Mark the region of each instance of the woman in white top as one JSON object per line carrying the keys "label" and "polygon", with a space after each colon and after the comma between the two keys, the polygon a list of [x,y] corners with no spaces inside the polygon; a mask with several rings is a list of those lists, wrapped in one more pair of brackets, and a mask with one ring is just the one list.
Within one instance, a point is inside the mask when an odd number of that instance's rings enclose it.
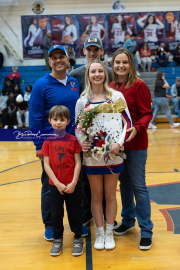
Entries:
{"label": "woman in white top", "polygon": [[171,32],[174,32],[175,30],[175,39],[176,41],[180,41],[180,13],[179,15],[179,20],[175,20],[175,22],[171,21]]}
{"label": "woman in white top", "polygon": [[[158,41],[157,34],[157,29],[163,29],[164,27],[164,25],[159,19],[152,15],[146,15],[141,18],[137,20],[137,22],[139,25],[144,31],[144,41],[147,42],[156,42]],[[146,22],[143,22],[144,21]]]}
{"label": "woman in white top", "polygon": [[127,27],[126,21],[124,17],[124,15],[122,15],[118,14],[116,19],[117,21],[115,24],[114,22],[112,28],[111,32],[114,33],[114,44],[123,43],[124,43],[125,39],[125,33],[128,32],[131,36],[132,32],[128,26]]}
{"label": "woman in white top", "polygon": [[62,38],[62,42],[66,44],[74,44],[74,43],[77,39],[77,30],[73,20],[72,16],[66,16],[64,20],[64,25],[58,24],[57,26],[61,29],[63,30]]}
{"label": "woman in white top", "polygon": [[[113,225],[117,212],[116,190],[119,173],[124,169],[123,164],[123,159],[115,154],[118,154],[128,135],[127,130],[132,124],[128,108],[126,107],[122,113],[118,113],[115,117],[121,123],[123,120],[123,129],[118,131],[121,135],[112,143],[111,153],[113,160],[109,160],[107,165],[104,160],[105,156],[99,161],[98,161],[92,157],[87,157],[83,156],[83,161],[82,172],[87,174],[89,180],[91,191],[91,207],[92,213],[97,229],[97,236],[94,244],[94,248],[100,250],[105,249],[109,250],[115,248],[115,244],[113,234]],[[121,97],[125,101],[123,94],[108,87],[108,74],[105,66],[100,60],[93,60],[87,65],[85,78],[86,84],[86,88],[77,102],[75,110],[76,119],[78,122],[78,116],[81,110],[85,108],[93,108],[101,104],[113,103]],[[106,233],[104,236],[103,211],[102,203],[103,195],[103,189],[105,194],[106,204]],[[76,135],[82,147],[83,152],[86,152],[90,147],[90,143],[88,142],[81,141],[81,135],[76,132]],[[109,129],[111,129],[109,121],[106,116],[103,119],[104,126],[107,123]],[[99,124],[99,118],[101,114],[98,114],[96,120]],[[103,126],[99,128],[103,128]]]}
{"label": "woman in white top", "polygon": [[36,38],[39,34],[42,28],[39,27],[37,30],[37,19],[33,18],[31,18],[30,21],[27,32],[27,33],[26,37],[27,36],[24,41],[24,46],[27,47],[32,47]]}
{"label": "woman in white top", "polygon": [[[83,35],[95,36],[101,39],[102,40],[103,40],[106,34],[106,29],[102,26],[104,25],[102,25],[97,22],[97,18],[95,16],[91,16],[90,19],[90,23],[86,28],[85,33],[84,31]],[[103,32],[103,36],[101,38],[101,31]]]}

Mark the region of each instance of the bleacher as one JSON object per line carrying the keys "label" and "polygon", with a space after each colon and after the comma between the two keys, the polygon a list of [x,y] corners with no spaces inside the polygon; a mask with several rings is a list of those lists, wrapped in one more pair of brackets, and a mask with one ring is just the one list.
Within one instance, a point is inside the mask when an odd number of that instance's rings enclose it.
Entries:
{"label": "bleacher", "polygon": [[[20,82],[20,86],[22,91],[25,92],[26,86],[30,84],[31,85],[33,86],[36,81],[47,73],[51,73],[48,71],[46,71],[46,67],[44,66],[19,66],[18,69],[18,71],[21,75]],[[4,89],[3,88],[4,77],[7,77],[9,73],[13,72],[12,71],[12,67],[2,67],[0,70],[0,89]]]}

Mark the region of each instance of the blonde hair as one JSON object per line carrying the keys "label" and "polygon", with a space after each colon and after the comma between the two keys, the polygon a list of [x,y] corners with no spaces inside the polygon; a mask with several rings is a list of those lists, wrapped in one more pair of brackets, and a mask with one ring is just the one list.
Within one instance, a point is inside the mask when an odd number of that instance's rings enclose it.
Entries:
{"label": "blonde hair", "polygon": [[117,49],[113,55],[111,62],[112,68],[112,73],[113,81],[116,81],[116,83],[118,79],[118,75],[114,72],[114,62],[117,55],[122,54],[123,54],[123,53],[127,55],[129,64],[130,66],[128,77],[127,83],[125,87],[127,89],[133,85],[137,79],[138,78],[136,74],[136,70],[133,57],[131,53],[128,49],[124,48],[120,48],[118,49]]}
{"label": "blonde hair", "polygon": [[93,60],[88,64],[86,68],[85,79],[85,89],[82,93],[80,97],[81,97],[86,94],[88,94],[90,97],[92,94],[92,90],[91,83],[89,79],[89,72],[91,64],[96,63],[100,63],[103,68],[105,74],[105,78],[103,84],[104,91],[105,93],[105,97],[111,99],[112,95],[112,91],[110,87],[109,89],[108,82],[108,73],[105,65],[104,64],[104,63],[97,59]]}

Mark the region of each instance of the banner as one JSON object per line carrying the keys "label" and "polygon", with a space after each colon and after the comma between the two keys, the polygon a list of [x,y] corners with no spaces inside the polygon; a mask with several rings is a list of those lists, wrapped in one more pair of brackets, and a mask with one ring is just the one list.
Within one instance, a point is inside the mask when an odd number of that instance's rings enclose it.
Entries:
{"label": "banner", "polygon": [[83,51],[84,42],[87,37],[91,35],[94,35],[102,39],[105,54],[111,56],[117,48],[121,47],[125,41],[129,38],[132,33],[137,33],[137,49],[139,49],[143,46],[144,42],[147,42],[153,54],[158,47],[160,43],[164,42],[171,52],[175,49],[180,41],[180,11],[176,11],[174,12],[162,12],[140,13],[124,13],[120,12],[107,14],[63,15],[47,15],[23,16],[21,17],[22,27],[23,53],[24,59],[40,59],[44,58],[43,39],[49,29],[52,33],[52,40],[54,45],[60,44],[64,46],[68,51],[70,47],[75,51],[75,56],[76,58],[84,56]]}

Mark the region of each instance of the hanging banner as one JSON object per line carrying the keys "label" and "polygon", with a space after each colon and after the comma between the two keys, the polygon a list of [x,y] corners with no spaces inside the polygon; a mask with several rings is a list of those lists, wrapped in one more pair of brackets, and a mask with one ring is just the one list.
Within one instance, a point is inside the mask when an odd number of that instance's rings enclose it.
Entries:
{"label": "hanging banner", "polygon": [[159,46],[161,42],[164,42],[171,52],[175,49],[180,41],[180,11],[173,12],[162,12],[140,13],[123,13],[121,12],[106,14],[65,15],[43,15],[23,16],[21,17],[22,29],[23,51],[24,59],[40,59],[44,58],[43,39],[49,29],[50,31],[51,29],[53,45],[63,45],[68,50],[75,51],[75,58],[84,57],[83,50],[85,40],[88,36],[93,35],[101,38],[105,54],[110,56],[129,38],[132,33],[136,33],[137,37],[136,41],[138,50],[142,47],[145,42],[148,43],[149,47],[153,53]]}

